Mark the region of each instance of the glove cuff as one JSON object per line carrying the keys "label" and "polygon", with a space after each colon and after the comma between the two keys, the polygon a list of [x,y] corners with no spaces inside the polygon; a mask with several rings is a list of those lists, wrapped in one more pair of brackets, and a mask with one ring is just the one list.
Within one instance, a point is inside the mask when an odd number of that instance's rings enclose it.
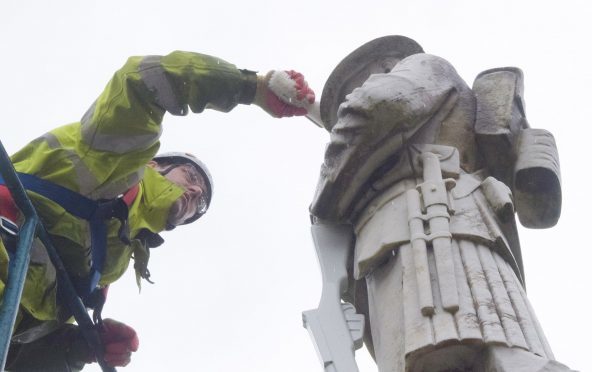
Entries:
{"label": "glove cuff", "polygon": [[242,74],[244,79],[242,88],[240,92],[239,91],[238,103],[243,104],[250,104],[254,101],[257,88],[257,76],[256,72],[248,70],[239,70]]}

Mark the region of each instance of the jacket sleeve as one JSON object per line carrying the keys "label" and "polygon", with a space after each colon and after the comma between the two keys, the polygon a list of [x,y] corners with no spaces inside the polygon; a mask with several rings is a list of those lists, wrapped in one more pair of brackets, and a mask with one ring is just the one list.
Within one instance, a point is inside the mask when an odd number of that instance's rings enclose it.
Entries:
{"label": "jacket sleeve", "polygon": [[130,57],[123,67],[117,71],[102,93],[81,120],[81,138],[92,150],[107,151],[121,154],[146,150],[157,143],[161,132],[161,125],[165,111],[175,115],[186,115],[189,107],[193,112],[201,112],[206,108],[214,108],[225,112],[229,111],[239,103],[249,104],[253,101],[256,88],[256,73],[245,70],[238,70],[235,66],[215,57],[189,52],[177,51],[165,56]]}
{"label": "jacket sleeve", "polygon": [[78,327],[72,324],[65,324],[55,331],[43,337],[29,343],[19,344],[12,344],[9,353],[6,367],[6,371],[79,371],[83,369],[86,363],[92,362],[92,352],[86,343]]}

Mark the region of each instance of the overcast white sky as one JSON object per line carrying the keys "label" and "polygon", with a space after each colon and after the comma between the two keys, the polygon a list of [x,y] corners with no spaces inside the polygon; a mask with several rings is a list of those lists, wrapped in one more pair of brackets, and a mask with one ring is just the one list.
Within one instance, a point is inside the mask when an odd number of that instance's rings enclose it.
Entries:
{"label": "overcast white sky", "polygon": [[[0,139],[11,154],[28,141],[57,126],[78,120],[129,55],[165,54],[177,49],[208,53],[252,70],[295,69],[303,72],[319,95],[331,70],[344,56],[365,42],[384,35],[401,34],[417,40],[427,52],[447,58],[470,85],[478,72],[492,67],[515,66],[524,69],[527,115],[531,126],[553,131],[560,151],[564,200],[560,223],[550,230],[521,231],[528,294],[558,360],[576,370],[592,370],[590,351],[590,277],[592,257],[590,239],[590,163],[588,150],[592,141],[590,91],[590,41],[592,12],[586,1],[466,1],[418,0],[349,2],[345,1],[149,1],[53,1],[5,0],[0,3],[0,97],[2,116]],[[209,165],[217,186],[211,212],[198,223],[165,235],[166,244],[154,251],[150,267],[156,285],[146,285],[139,296],[131,272],[113,286],[103,315],[129,323],[137,329],[142,345],[125,371],[288,371],[322,371],[311,342],[301,323],[301,311],[316,307],[321,291],[320,274],[309,233],[308,206],[312,197],[328,134],[303,118],[275,120],[256,107],[240,106],[228,115],[215,112],[166,119],[161,149],[193,151]],[[365,352],[357,352],[361,372],[377,371]]]}

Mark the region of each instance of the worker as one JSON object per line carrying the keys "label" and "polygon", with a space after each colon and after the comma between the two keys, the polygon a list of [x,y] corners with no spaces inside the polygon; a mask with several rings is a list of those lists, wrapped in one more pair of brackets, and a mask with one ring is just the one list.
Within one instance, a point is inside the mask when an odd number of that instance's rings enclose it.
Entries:
{"label": "worker", "polygon": [[[108,286],[122,276],[133,258],[137,277],[151,280],[148,268],[149,249],[163,243],[159,233],[197,220],[209,209],[213,192],[213,183],[209,171],[199,159],[188,153],[176,152],[157,155],[164,114],[186,115],[189,109],[197,114],[207,108],[228,112],[238,104],[255,104],[275,118],[306,115],[308,106],[316,98],[302,75],[293,71],[280,71],[292,85],[295,99],[286,99],[268,83],[276,71],[263,75],[236,67],[218,58],[196,53],[177,51],[165,56],[131,57],[114,76],[80,121],[57,128],[32,141],[10,158],[52,240],[77,291],[87,307],[95,309],[95,319],[102,324],[100,333],[105,349],[105,360],[109,366],[126,366],[139,344],[136,332],[129,326],[111,319],[101,320],[100,311],[105,300]],[[95,358],[76,326],[68,322],[72,315],[59,300],[61,288],[56,281],[56,272],[42,243],[35,240],[8,358],[7,370],[23,371],[36,370],[76,371]],[[0,185],[0,296],[4,291],[10,257],[14,254],[16,237],[22,218],[5,185]]]}

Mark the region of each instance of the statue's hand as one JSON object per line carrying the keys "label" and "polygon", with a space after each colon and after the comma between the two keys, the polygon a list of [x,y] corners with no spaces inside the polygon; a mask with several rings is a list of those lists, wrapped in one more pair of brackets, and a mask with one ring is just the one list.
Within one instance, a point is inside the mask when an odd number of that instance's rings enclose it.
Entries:
{"label": "statue's hand", "polygon": [[264,76],[258,76],[258,81],[256,94],[254,103],[274,117],[281,118],[281,117],[302,116],[307,115],[309,106],[313,104],[315,100],[315,94],[306,81],[301,73],[296,72],[292,70],[288,71],[273,70]]}

